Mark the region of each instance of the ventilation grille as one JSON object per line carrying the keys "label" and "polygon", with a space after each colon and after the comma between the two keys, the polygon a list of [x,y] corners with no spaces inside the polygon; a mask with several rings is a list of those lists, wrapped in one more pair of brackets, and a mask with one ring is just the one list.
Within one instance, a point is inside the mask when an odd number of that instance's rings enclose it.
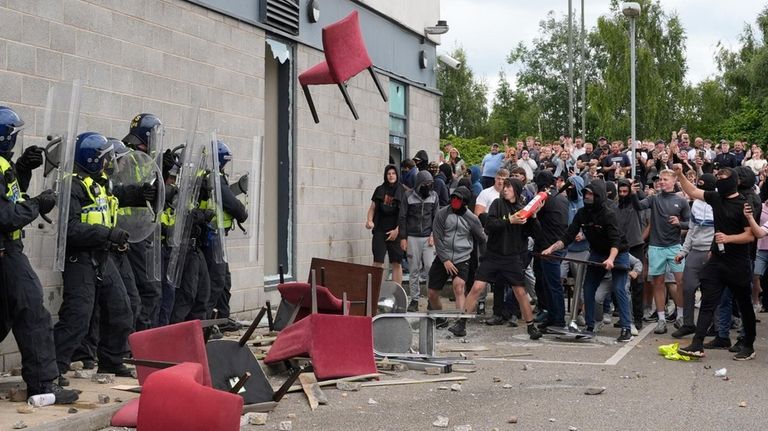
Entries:
{"label": "ventilation grille", "polygon": [[300,9],[298,0],[266,0],[264,13],[263,15],[264,23],[287,33],[295,35],[299,35],[299,13]]}

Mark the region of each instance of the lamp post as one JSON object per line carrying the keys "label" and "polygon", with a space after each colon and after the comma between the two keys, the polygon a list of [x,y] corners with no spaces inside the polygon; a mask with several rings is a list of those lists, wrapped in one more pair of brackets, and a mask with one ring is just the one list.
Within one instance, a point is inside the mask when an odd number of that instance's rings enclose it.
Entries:
{"label": "lamp post", "polygon": [[640,15],[641,7],[639,3],[635,2],[626,2],[621,5],[622,12],[630,21],[630,70],[631,102],[631,150],[632,158],[631,163],[632,169],[631,171],[632,179],[634,179],[636,174],[636,149],[637,145],[636,140],[636,87],[635,32],[635,26],[636,18]]}

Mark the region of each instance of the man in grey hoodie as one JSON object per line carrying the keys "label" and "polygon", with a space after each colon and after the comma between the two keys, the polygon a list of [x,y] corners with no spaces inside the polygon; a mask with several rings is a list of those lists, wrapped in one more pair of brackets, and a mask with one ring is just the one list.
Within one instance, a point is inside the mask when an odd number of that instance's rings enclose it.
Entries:
{"label": "man in grey hoodie", "polygon": [[407,254],[409,265],[409,272],[410,302],[407,311],[418,311],[418,299],[420,295],[419,274],[422,268],[426,268],[434,260],[435,252],[432,232],[432,228],[438,209],[438,198],[433,189],[433,177],[428,171],[421,171],[417,174],[414,184],[414,189],[406,192],[405,203],[400,206],[399,223],[400,240],[401,247]]}
{"label": "man in grey hoodie", "polygon": [[470,258],[474,244],[478,244],[482,255],[487,239],[479,218],[466,208],[471,198],[471,192],[465,186],[460,186],[450,195],[449,204],[438,211],[434,220],[432,232],[435,248],[436,256],[429,271],[429,303],[432,310],[441,310],[442,306],[440,298],[440,293],[449,277],[453,277],[452,286],[456,301],[457,310],[464,310],[464,290],[470,267]]}

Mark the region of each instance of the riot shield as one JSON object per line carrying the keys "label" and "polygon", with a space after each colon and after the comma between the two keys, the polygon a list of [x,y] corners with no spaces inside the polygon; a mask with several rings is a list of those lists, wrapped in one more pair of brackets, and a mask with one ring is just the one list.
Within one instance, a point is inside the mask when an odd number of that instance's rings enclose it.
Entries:
{"label": "riot shield", "polygon": [[196,208],[202,179],[201,171],[205,168],[205,141],[196,136],[199,104],[187,111],[187,117],[185,121],[185,136],[180,165],[176,179],[178,190],[173,204],[175,219],[167,238],[167,245],[171,248],[167,273],[167,279],[174,287],[178,287],[186,260],[188,250],[192,244],[191,233],[193,228],[190,218],[191,211]]}
{"label": "riot shield", "polygon": [[[246,222],[242,224],[238,223],[239,230],[243,233],[248,251],[248,257],[247,262],[251,264],[257,262],[259,255],[259,242],[262,172],[263,142],[263,136],[255,136],[250,151],[250,156],[244,159],[237,159],[230,163],[234,168],[234,172],[228,176],[232,181],[229,187],[231,191],[245,206],[248,216]],[[231,242],[239,244],[240,240],[236,235]]]}
{"label": "riot shield", "polygon": [[[144,184],[150,184],[158,188],[158,195],[164,195],[164,182],[159,168],[150,156],[140,151],[131,151],[117,160],[113,175],[110,178],[113,189],[119,197],[121,191],[131,191],[140,190]],[[164,210],[157,199],[153,202],[142,201],[143,206],[133,205],[129,206],[121,201],[116,225],[129,233],[129,242],[134,243],[143,241],[152,235],[159,220],[158,215]]]}
{"label": "riot shield", "polygon": [[[36,256],[38,263],[51,262],[53,271],[63,271],[66,257],[66,243],[72,180],[74,175],[74,153],[78,127],[82,84],[79,79],[71,82],[55,83],[49,90],[46,103],[43,131],[46,139],[45,148],[45,162],[40,190],[53,189],[57,196],[57,210],[51,219],[44,217],[49,225],[39,224],[37,232]],[[55,248],[49,247],[52,242],[56,244]]]}
{"label": "riot shield", "polygon": [[165,148],[165,130],[163,125],[157,125],[151,130],[149,138],[149,147],[158,170],[159,174],[156,181],[157,187],[157,199],[155,203],[155,213],[154,228],[151,238],[151,246],[147,251],[147,268],[149,269],[148,276],[155,281],[161,281],[162,275],[162,258],[161,254],[162,244],[162,236],[160,219],[165,203],[165,186],[162,176],[162,159]]}
{"label": "riot shield", "polygon": [[227,259],[225,243],[226,231],[224,224],[224,216],[221,186],[222,182],[221,174],[221,169],[218,154],[218,138],[217,133],[214,129],[211,134],[210,144],[208,148],[210,156],[209,155],[208,183],[211,188],[210,205],[209,209],[213,210],[216,215],[209,226],[208,243],[213,259],[215,263],[226,263]]}

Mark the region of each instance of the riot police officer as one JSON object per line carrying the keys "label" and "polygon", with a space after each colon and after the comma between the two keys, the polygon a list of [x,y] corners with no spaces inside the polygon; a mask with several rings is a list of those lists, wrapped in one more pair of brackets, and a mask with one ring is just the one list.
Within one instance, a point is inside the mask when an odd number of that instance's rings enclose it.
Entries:
{"label": "riot police officer", "polygon": [[[248,216],[246,209],[242,202],[238,200],[229,188],[228,179],[225,173],[225,167],[232,158],[232,151],[223,141],[217,140],[217,154],[220,172],[216,173],[209,173],[208,182],[220,181],[221,197],[221,203],[223,214],[223,220],[213,220],[208,233],[208,240],[203,250],[207,265],[210,278],[211,292],[207,308],[209,316],[214,308],[218,310],[218,318],[226,318],[230,316],[229,301],[231,297],[230,291],[231,287],[231,274],[227,262],[215,262],[213,247],[215,243],[212,239],[218,232],[217,226],[222,226],[225,234],[234,228],[234,221],[244,223]],[[218,326],[221,331],[234,331],[239,329],[237,323],[231,321],[227,324]],[[206,208],[210,207],[210,200],[200,202],[200,208]],[[224,242],[218,242],[222,247]]]}
{"label": "riot police officer", "polygon": [[99,372],[126,377],[131,376],[131,371],[123,363],[123,358],[129,353],[127,338],[132,330],[133,317],[128,297],[114,261],[110,254],[112,248],[126,248],[128,240],[128,232],[113,226],[112,203],[104,187],[96,180],[101,177],[107,157],[111,154],[112,149],[106,137],[93,131],[79,134],[75,143],[75,176],[72,182],[66,243],[66,259],[63,277],[63,300],[59,313],[59,319],[54,328],[57,364],[62,375],[68,370],[73,353],[81,344],[88,331],[90,321],[96,302],[100,308],[98,352]]}
{"label": "riot police officer", "polygon": [[[132,244],[128,252],[128,256],[134,275],[136,284],[141,300],[141,305],[136,324],[136,330],[150,329],[157,318],[161,300],[161,283],[150,275],[151,272],[147,264],[147,256],[151,251],[153,241],[149,238]],[[128,148],[150,154],[158,149],[153,148],[153,134],[162,124],[160,120],[156,115],[149,113],[142,113],[137,115],[132,119],[128,135],[124,136],[123,141]],[[145,189],[148,194],[152,191]]]}
{"label": "riot police officer", "polygon": [[42,149],[35,146],[28,147],[17,160],[15,166],[11,159],[13,149],[19,139],[20,131],[24,123],[17,113],[8,107],[0,106],[0,342],[13,330],[22,357],[22,377],[26,384],[28,396],[45,393],[54,393],[56,404],[67,404],[75,402],[79,395],[74,391],[61,388],[55,381],[59,374],[56,364],[51,314],[44,307],[42,286],[27,257],[23,252],[23,233],[21,229],[39,216],[51,211],[56,203],[56,196],[50,189],[33,198],[26,200],[23,194],[29,184],[32,170],[40,166],[43,161]]}

